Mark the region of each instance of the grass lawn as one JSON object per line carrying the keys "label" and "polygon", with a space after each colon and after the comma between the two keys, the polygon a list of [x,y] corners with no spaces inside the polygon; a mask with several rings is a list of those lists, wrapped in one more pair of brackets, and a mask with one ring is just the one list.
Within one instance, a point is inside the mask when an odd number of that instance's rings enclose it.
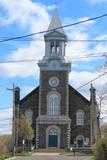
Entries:
{"label": "grass lawn", "polygon": [[24,152],[16,154],[18,156],[24,156],[28,157],[32,156],[32,152]]}
{"label": "grass lawn", "polygon": [[4,160],[12,156],[8,155],[0,155],[0,160]]}

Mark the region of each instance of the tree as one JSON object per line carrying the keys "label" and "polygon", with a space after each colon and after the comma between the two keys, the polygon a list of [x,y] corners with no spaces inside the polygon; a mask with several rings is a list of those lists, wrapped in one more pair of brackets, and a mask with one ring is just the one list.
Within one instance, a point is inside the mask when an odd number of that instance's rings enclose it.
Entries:
{"label": "tree", "polygon": [[12,150],[12,135],[1,135],[0,138],[0,154],[3,154],[7,152],[11,152]]}
{"label": "tree", "polygon": [[101,131],[102,137],[107,137],[107,124],[105,124],[101,126]]}
{"label": "tree", "polygon": [[103,138],[99,139],[99,140],[96,144],[94,150],[94,160],[106,160],[107,158],[107,124],[106,124],[102,126],[101,131],[103,135]]}
{"label": "tree", "polygon": [[34,137],[34,132],[29,121],[25,116],[25,115],[22,114],[19,119],[18,132],[19,138],[22,140],[32,140]]}

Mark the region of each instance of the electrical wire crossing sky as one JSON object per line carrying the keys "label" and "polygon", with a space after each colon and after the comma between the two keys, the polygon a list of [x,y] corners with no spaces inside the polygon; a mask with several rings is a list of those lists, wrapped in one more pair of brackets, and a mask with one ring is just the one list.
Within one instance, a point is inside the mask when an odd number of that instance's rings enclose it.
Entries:
{"label": "electrical wire crossing sky", "polygon": [[[63,0],[59,1],[59,0],[51,2],[48,0],[27,0],[26,5],[24,1],[21,2],[17,0],[11,0],[11,4],[7,1],[0,1],[0,20],[0,101],[1,99],[0,108],[0,116],[5,119],[12,118],[12,93],[7,91],[6,88],[12,88],[13,83],[21,88],[21,98],[25,96],[39,85],[39,72],[38,61],[42,59],[45,54],[45,45],[44,36],[47,31],[53,14],[56,7],[62,23],[62,27],[67,35],[66,52],[65,60],[71,61],[72,65],[71,72],[69,76],[69,81],[70,85],[76,89],[88,99],[89,99],[89,94],[90,84],[93,83],[93,86],[96,88],[98,95],[102,92],[102,88],[107,89],[107,77],[106,73],[107,67],[107,7],[107,1],[101,1],[85,0],[79,1],[77,6],[77,1]],[[1,132],[6,133],[9,131],[5,128],[10,128],[10,121],[8,124],[6,119],[5,123],[8,125],[5,127],[0,123]],[[103,112],[104,114],[106,109],[103,105]],[[2,120],[0,117],[0,122]],[[7,107],[7,111],[5,110]],[[103,117],[106,115],[102,115]]]}

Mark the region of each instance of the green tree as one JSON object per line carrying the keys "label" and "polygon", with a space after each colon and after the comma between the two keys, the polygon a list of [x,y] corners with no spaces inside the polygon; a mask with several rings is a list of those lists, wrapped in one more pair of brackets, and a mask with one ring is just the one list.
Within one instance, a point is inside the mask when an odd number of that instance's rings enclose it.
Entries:
{"label": "green tree", "polygon": [[25,116],[25,115],[22,114],[20,117],[19,122],[18,133],[19,137],[21,140],[25,139],[32,140],[34,137],[34,132],[29,121]]}
{"label": "green tree", "polygon": [[104,155],[105,154],[104,149],[107,149],[107,125],[104,125],[101,130],[103,135],[103,139],[102,137],[96,144],[94,150],[94,160],[105,160]]}
{"label": "green tree", "polygon": [[101,126],[101,133],[102,137],[107,137],[107,124],[105,124]]}

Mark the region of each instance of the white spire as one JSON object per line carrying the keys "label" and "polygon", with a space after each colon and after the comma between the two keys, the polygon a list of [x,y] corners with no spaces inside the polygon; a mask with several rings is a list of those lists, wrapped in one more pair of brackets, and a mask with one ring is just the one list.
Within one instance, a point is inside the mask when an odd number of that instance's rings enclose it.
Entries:
{"label": "white spire", "polygon": [[[48,30],[50,30],[54,29],[58,27],[61,27],[62,26],[61,23],[57,10],[56,8],[55,11],[50,24],[48,28]],[[58,30],[57,28],[57,31],[63,34],[65,34],[63,28],[59,28]]]}

